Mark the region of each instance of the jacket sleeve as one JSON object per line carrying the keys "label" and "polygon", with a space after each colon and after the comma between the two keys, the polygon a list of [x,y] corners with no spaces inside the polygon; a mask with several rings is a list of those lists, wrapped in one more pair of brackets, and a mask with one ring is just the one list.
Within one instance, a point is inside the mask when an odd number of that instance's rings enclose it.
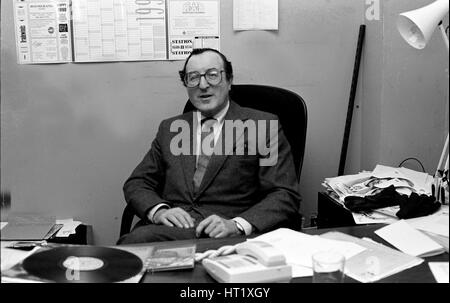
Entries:
{"label": "jacket sleeve", "polygon": [[143,159],[134,170],[131,175],[126,181],[123,187],[124,194],[126,202],[132,205],[138,216],[142,219],[147,219],[147,213],[155,206],[161,203],[165,203],[170,205],[170,203],[161,198],[160,194],[165,178],[165,166],[161,151],[162,127],[163,123],[161,123],[156,137],[152,143],[151,147]]}
{"label": "jacket sleeve", "polygon": [[260,189],[259,202],[238,216],[243,218],[253,225],[258,232],[264,232],[279,226],[285,226],[295,218],[299,211],[301,199],[298,189],[298,183],[293,158],[289,144],[280,125],[272,132],[268,131],[267,138],[270,138],[266,144],[272,146],[270,154],[274,159],[260,159],[259,176],[259,185]]}

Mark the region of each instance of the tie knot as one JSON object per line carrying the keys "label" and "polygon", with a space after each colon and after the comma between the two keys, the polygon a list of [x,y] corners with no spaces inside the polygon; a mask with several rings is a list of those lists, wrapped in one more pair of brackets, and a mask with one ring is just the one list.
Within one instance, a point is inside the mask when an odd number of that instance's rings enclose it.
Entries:
{"label": "tie knot", "polygon": [[208,117],[201,119],[201,121],[202,126],[204,123],[212,123],[210,124],[215,123],[213,122],[217,120],[216,119],[212,117]]}
{"label": "tie knot", "polygon": [[217,121],[216,119],[211,117],[208,117],[201,120],[201,122],[202,130],[207,131],[211,129],[216,121]]}

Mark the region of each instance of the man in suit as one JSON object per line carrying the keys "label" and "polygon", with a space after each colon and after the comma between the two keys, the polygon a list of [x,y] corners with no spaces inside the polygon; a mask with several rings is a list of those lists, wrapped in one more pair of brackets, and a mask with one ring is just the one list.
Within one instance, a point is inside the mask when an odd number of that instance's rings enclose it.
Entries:
{"label": "man in suit", "polygon": [[118,244],[187,239],[201,237],[217,238],[268,231],[286,224],[298,213],[300,200],[293,160],[289,145],[275,115],[240,106],[228,98],[233,76],[232,65],[223,54],[213,49],[195,49],[186,60],[180,76],[195,110],[163,121],[149,151],[124,184],[125,201],[131,204],[141,220],[130,233],[119,238]]}

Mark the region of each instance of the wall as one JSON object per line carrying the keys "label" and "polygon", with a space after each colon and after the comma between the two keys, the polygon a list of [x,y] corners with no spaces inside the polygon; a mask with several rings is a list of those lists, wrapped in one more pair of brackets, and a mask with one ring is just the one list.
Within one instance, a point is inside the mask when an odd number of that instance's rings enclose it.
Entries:
{"label": "wall", "polygon": [[[322,178],[336,175],[337,171],[350,89],[359,25],[367,22],[367,32],[347,160],[347,173],[371,168],[381,160],[394,165],[397,160],[424,149],[422,145],[409,142],[403,147],[397,139],[404,136],[423,139],[440,147],[440,140],[435,133],[443,123],[439,109],[445,89],[439,68],[443,61],[435,56],[441,49],[438,41],[432,41],[431,49],[420,53],[409,49],[392,28],[396,11],[426,2],[421,0],[407,1],[382,1],[382,21],[365,21],[366,3],[361,0],[279,0],[279,31],[233,32],[232,27],[232,1],[221,0],[221,49],[232,61],[235,71],[235,83],[254,83],[281,86],[299,93],[307,103],[309,117],[306,151],[300,188],[304,199],[302,210],[307,217],[316,211],[317,192],[321,190]],[[118,237],[120,218],[124,204],[121,186],[148,149],[161,119],[180,113],[187,96],[176,75],[183,62],[132,62],[43,65],[20,65],[16,63],[11,1],[1,1],[1,188],[11,190],[13,209],[45,212],[61,218],[73,217],[93,226],[96,244],[113,244]],[[436,103],[427,117],[440,118],[427,124],[415,134],[404,128],[412,123],[402,116],[406,111],[409,118],[421,119],[420,110],[429,107],[422,104],[422,100],[414,97],[423,87],[412,87],[412,91],[404,92],[409,76],[417,78],[421,76],[423,86],[432,81],[437,90],[428,90],[426,97]],[[418,106],[411,115],[405,108],[407,100],[407,106]],[[403,102],[394,106],[390,101],[395,97]],[[411,66],[417,55],[423,63]],[[401,77],[396,76],[396,70],[402,71]]]}
{"label": "wall", "polygon": [[[363,95],[362,114],[364,118],[361,145],[361,168],[370,170],[378,163],[395,166],[407,158],[414,157],[420,160],[429,174],[433,174],[437,166],[448,129],[448,53],[439,31],[436,30],[424,50],[418,50],[411,47],[402,39],[396,28],[396,18],[399,13],[419,8],[433,2],[428,0],[388,0],[381,2],[381,17],[379,21],[375,20],[367,22],[368,36],[366,41],[363,78]],[[421,170],[419,165],[412,160],[405,164],[416,170]],[[448,26],[448,15],[443,25]]]}

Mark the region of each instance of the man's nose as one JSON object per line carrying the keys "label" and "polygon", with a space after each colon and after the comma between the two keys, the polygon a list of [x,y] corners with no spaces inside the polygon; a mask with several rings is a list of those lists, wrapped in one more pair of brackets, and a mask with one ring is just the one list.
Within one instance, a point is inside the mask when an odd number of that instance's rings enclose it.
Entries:
{"label": "man's nose", "polygon": [[200,89],[204,89],[209,87],[210,85],[207,81],[205,77],[205,75],[202,75],[200,78],[199,87]]}

